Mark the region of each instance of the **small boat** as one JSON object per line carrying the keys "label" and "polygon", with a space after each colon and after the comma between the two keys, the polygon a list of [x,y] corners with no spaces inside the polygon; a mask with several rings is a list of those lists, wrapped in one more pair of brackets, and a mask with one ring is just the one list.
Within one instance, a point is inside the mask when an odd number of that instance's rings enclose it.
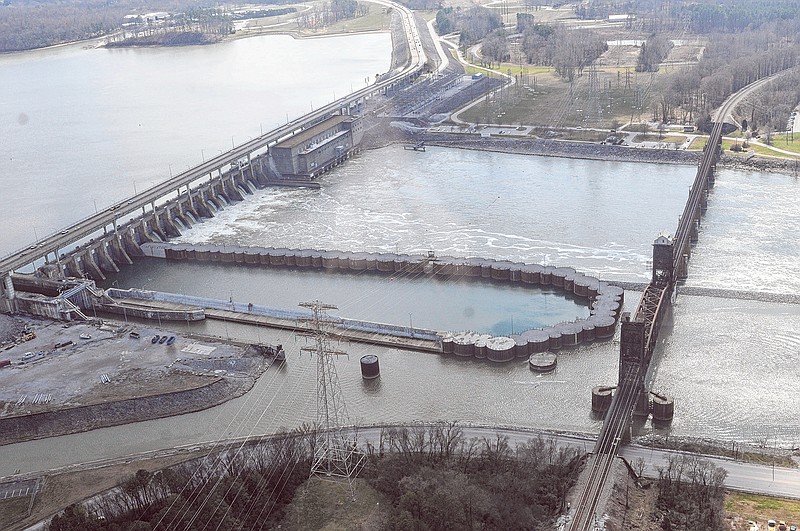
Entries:
{"label": "small boat", "polygon": [[168,339],[167,336],[161,336],[161,337],[158,341],[159,344],[162,344]]}
{"label": "small boat", "polygon": [[151,343],[155,344],[155,343],[159,342],[160,338],[160,336],[158,335],[156,335],[152,338]]}
{"label": "small boat", "polygon": [[83,333],[79,335],[79,337],[80,339],[87,340],[91,339],[92,336],[91,335],[86,333]]}
{"label": "small boat", "polygon": [[168,340],[166,341],[166,345],[172,345],[176,339],[175,336],[170,336]]}

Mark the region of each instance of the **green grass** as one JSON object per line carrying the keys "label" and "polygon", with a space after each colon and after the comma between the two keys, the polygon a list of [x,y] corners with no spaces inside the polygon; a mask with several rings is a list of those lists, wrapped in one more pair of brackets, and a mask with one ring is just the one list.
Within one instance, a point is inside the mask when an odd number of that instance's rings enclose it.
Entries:
{"label": "green grass", "polygon": [[724,506],[729,518],[733,515],[741,516],[741,525],[735,529],[747,529],[746,523],[748,520],[760,523],[762,530],[766,528],[766,520],[771,519],[778,521],[785,521],[790,525],[800,522],[800,500],[795,500],[743,493],[731,492],[726,497]]}
{"label": "green grass", "polygon": [[772,147],[783,149],[800,155],[800,133],[793,135],[789,135],[787,140],[787,134],[774,134],[772,137]]}

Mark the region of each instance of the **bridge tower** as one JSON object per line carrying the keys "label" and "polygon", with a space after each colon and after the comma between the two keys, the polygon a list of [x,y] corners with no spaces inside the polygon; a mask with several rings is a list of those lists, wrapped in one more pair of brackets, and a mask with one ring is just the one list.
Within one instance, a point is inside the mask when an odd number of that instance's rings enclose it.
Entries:
{"label": "bridge tower", "polygon": [[[634,402],[633,414],[639,416],[647,416],[649,412],[649,396],[645,388],[644,380],[647,369],[647,359],[645,343],[646,335],[646,323],[641,319],[631,319],[630,313],[624,312],[621,323],[620,348],[619,377],[617,392],[624,392],[628,390],[632,393]],[[630,440],[630,422],[624,433],[625,440]]]}
{"label": "bridge tower", "polygon": [[653,246],[652,277],[652,283],[657,286],[666,286],[670,284],[675,280],[674,273],[674,265],[673,244],[669,237],[661,235],[654,241]]}

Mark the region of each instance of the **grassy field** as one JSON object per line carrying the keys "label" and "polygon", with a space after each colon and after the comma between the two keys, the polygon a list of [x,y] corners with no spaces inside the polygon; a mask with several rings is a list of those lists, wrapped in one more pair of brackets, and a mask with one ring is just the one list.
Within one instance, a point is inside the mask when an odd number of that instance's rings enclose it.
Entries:
{"label": "grassy field", "polygon": [[[730,150],[736,144],[742,145],[742,140],[736,139],[723,139],[722,147],[727,155],[738,155],[743,157],[747,157],[753,154],[791,159],[796,158],[800,158],[800,139],[796,139],[794,143],[779,143],[773,138],[772,146],[767,146],[758,144],[750,143],[746,150],[738,153]],[[706,145],[708,138],[704,136],[700,137],[696,137],[689,146],[689,150],[702,150]],[[795,151],[798,154],[794,156],[776,151],[772,147],[778,148],[791,151]]]}
{"label": "grassy field", "polygon": [[485,123],[526,124],[550,127],[582,127],[610,129],[629,122],[650,119],[650,101],[659,91],[665,79],[665,74],[634,75],[619,68],[602,68],[591,72],[585,71],[571,83],[565,81],[549,68],[522,66],[508,62],[496,68],[499,72],[508,73],[518,78],[519,84],[504,89],[503,93],[483,102],[461,116],[463,120]]}
{"label": "grassy field", "polygon": [[800,525],[800,500],[793,500],[741,493],[728,493],[725,502],[725,509],[731,524],[732,531],[749,531],[748,520],[758,523],[762,531],[766,531],[766,524],[769,519],[784,521],[789,525]]}
{"label": "grassy field", "polygon": [[800,155],[800,133],[787,135],[788,134],[776,134],[772,136],[772,147],[790,151],[799,155]]}

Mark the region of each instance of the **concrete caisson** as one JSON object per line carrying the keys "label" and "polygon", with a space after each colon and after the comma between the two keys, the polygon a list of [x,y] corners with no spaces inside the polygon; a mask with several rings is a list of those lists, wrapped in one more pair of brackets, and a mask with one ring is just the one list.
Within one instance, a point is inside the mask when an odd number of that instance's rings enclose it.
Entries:
{"label": "concrete caisson", "polygon": [[453,353],[458,356],[467,357],[473,357],[475,354],[475,342],[479,336],[479,335],[472,332],[459,332],[454,335],[453,340]]}
{"label": "concrete caisson", "polygon": [[528,351],[528,344],[527,340],[524,336],[520,335],[513,335],[510,337],[514,340],[515,344],[514,351],[515,349],[515,356],[518,358],[527,358],[530,354]]}
{"label": "concrete caisson", "polygon": [[531,354],[544,352],[548,350],[550,342],[550,334],[544,330],[530,330],[523,333],[522,336],[528,341],[528,350]]}
{"label": "concrete caisson", "polygon": [[612,400],[614,387],[606,386],[597,386],[592,389],[592,411],[599,413],[605,413],[610,407]]}
{"label": "concrete caisson", "polygon": [[672,420],[674,415],[674,401],[672,397],[668,395],[655,393],[651,393],[652,401],[652,415],[654,420],[664,422],[668,422]]}
{"label": "concrete caisson", "polygon": [[529,358],[529,368],[536,372],[549,372],[555,369],[557,365],[557,356],[553,353],[546,352],[548,353],[542,353],[532,354]]}
{"label": "concrete caisson", "polygon": [[362,378],[367,379],[373,379],[379,377],[380,375],[379,361],[377,356],[370,354],[361,357],[360,362]]}
{"label": "concrete caisson", "polygon": [[603,339],[613,337],[616,326],[616,322],[613,316],[605,315],[594,315],[589,318],[589,320],[594,327],[595,335],[595,339]]}
{"label": "concrete caisson", "polygon": [[487,340],[486,350],[488,360],[495,362],[505,362],[513,360],[515,356],[515,340],[509,337],[500,336],[498,337],[492,337]]}

